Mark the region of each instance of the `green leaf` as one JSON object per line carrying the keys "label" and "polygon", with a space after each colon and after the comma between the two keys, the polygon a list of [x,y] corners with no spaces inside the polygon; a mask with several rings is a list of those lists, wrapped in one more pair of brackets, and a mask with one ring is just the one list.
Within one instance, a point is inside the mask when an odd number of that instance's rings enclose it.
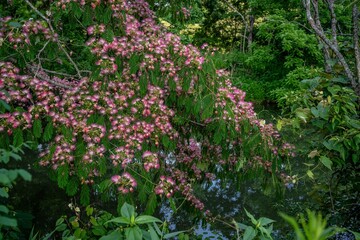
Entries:
{"label": "green leaf", "polygon": [[9,196],[8,192],[4,189],[6,188],[0,188],[0,197],[8,198]]}
{"label": "green leaf", "polygon": [[9,105],[4,101],[0,99],[0,103],[6,110],[10,111],[11,109],[10,105]]}
{"label": "green leaf", "polygon": [[331,170],[332,170],[332,165],[333,163],[330,159],[325,156],[321,156],[320,159],[321,163],[326,167]]}
{"label": "green leaf", "polygon": [[62,217],[57,220],[55,225],[57,226],[63,223],[64,221],[64,217]]}
{"label": "green leaf", "polygon": [[307,170],[307,172],[306,172],[308,176],[312,179],[314,179],[314,175],[312,171],[311,170]]}
{"label": "green leaf", "polygon": [[182,233],[186,232],[184,231],[178,231],[176,232],[168,233],[163,236],[164,239],[174,238],[175,237]]}
{"label": "green leaf", "polygon": [[253,227],[249,226],[248,226],[245,231],[243,238],[243,240],[251,240],[255,238],[257,234],[255,229]]}
{"label": "green leaf", "polygon": [[103,23],[104,23],[106,24],[110,22],[113,11],[112,10],[110,7],[107,7],[104,12],[103,15]]}
{"label": "green leaf", "polygon": [[58,184],[60,188],[65,188],[68,183],[69,176],[69,172],[68,165],[61,165],[57,170],[58,177],[57,180]]}
{"label": "green leaf", "polygon": [[82,15],[82,11],[79,4],[74,2],[70,2],[71,6],[71,10],[73,11],[74,15],[76,18],[80,18]]}
{"label": "green leaf", "polygon": [[5,206],[4,205],[0,205],[0,212],[7,214],[9,213],[9,209]]}
{"label": "green leaf", "polygon": [[12,21],[8,23],[9,26],[14,28],[18,28],[22,27],[22,23],[21,25],[20,23],[15,21]]}
{"label": "green leaf", "polygon": [[77,193],[79,185],[78,180],[76,178],[72,177],[68,182],[66,186],[66,192],[69,196],[73,196]]}
{"label": "green leaf", "polygon": [[41,120],[37,119],[36,119],[33,124],[33,134],[35,138],[40,138],[42,133],[42,125]]}
{"label": "green leaf", "polygon": [[10,217],[0,216],[0,226],[6,226],[13,227],[17,227],[17,221],[16,219],[8,218]]}
{"label": "green leaf", "polygon": [[8,185],[12,182],[11,181],[8,176],[7,174],[1,173],[0,174],[0,183],[3,185]]}
{"label": "green leaf", "polygon": [[21,169],[17,170],[19,175],[26,181],[31,181],[32,179],[32,177],[30,173],[25,170]]}
{"label": "green leaf", "polygon": [[155,193],[152,193],[149,198],[148,202],[146,206],[145,214],[152,215],[154,213],[157,206],[157,197]]}
{"label": "green leaf", "polygon": [[125,235],[127,240],[142,240],[142,234],[143,236],[141,229],[137,226],[129,228],[127,228],[125,230]]}
{"label": "green leaf", "polygon": [[106,222],[105,224],[112,222],[115,223],[130,224],[131,220],[130,222],[130,218],[124,217],[116,217],[118,218],[114,218]]}
{"label": "green leaf", "polygon": [[259,217],[258,224],[259,222],[261,226],[265,226],[271,223],[273,223],[276,221],[265,217],[261,217],[260,219]]}
{"label": "green leaf", "polygon": [[110,29],[106,29],[104,33],[103,32],[102,36],[106,41],[111,42],[114,40],[114,36],[115,36],[114,32]]}
{"label": "green leaf", "polygon": [[93,227],[92,233],[96,236],[103,236],[107,233],[105,228],[102,226],[97,226]]}
{"label": "green leaf", "polygon": [[360,240],[360,233],[358,232],[352,231],[350,230],[351,233],[355,236],[355,240]]}
{"label": "green leaf", "polygon": [[254,218],[255,217],[251,214],[244,208],[245,211],[247,216],[251,219],[251,222],[255,225],[259,224],[258,223],[258,221]]}
{"label": "green leaf", "polygon": [[159,240],[158,234],[156,232],[154,228],[149,224],[148,226],[151,239],[152,240]]}
{"label": "green leaf", "polygon": [[91,216],[93,214],[94,208],[89,205],[86,207],[86,212],[87,216]]}
{"label": "green leaf", "polygon": [[89,6],[85,6],[85,10],[82,16],[82,22],[85,27],[87,27],[93,23],[93,12],[91,7]]}
{"label": "green leaf", "polygon": [[202,101],[202,107],[203,113],[202,111],[201,119],[204,120],[212,116],[214,108],[214,101],[212,95],[208,94]]}
{"label": "green leaf", "polygon": [[149,215],[142,215],[137,217],[136,216],[135,223],[138,224],[152,223],[159,222],[157,223],[161,223],[163,222],[159,219]]}
{"label": "green leaf", "polygon": [[130,219],[135,216],[135,210],[133,206],[128,204],[128,203],[125,202],[121,208],[121,216],[125,217],[129,219]]}
{"label": "green leaf", "polygon": [[23,143],[23,131],[19,128],[18,128],[14,130],[13,135],[14,133],[13,144],[16,148],[17,147],[21,146]]}
{"label": "green leaf", "polygon": [[113,232],[107,235],[100,238],[99,240],[119,240],[123,239],[123,237],[120,231],[113,231]]}
{"label": "green leaf", "polygon": [[83,185],[82,188],[80,196],[80,203],[83,205],[89,205],[90,201],[90,190],[88,185]]}
{"label": "green leaf", "polygon": [[214,136],[214,143],[216,144],[220,144],[222,140],[226,138],[226,125],[224,121],[220,121],[219,124],[218,128],[217,128],[215,133]]}
{"label": "green leaf", "polygon": [[43,137],[44,141],[48,141],[51,140],[53,133],[53,126],[51,122],[49,122],[46,126],[44,130]]}
{"label": "green leaf", "polygon": [[61,224],[56,226],[55,230],[59,232],[60,232],[64,231],[67,227],[68,226],[64,223]]}
{"label": "green leaf", "polygon": [[147,92],[148,82],[146,78],[147,77],[143,75],[142,77],[141,75],[139,82],[140,90],[140,94],[143,96],[145,96]]}

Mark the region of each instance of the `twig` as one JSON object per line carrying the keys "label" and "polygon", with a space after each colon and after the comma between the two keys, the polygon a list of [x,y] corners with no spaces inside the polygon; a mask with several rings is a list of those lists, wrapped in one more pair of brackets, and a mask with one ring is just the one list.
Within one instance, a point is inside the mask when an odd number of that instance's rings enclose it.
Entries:
{"label": "twig", "polygon": [[[67,57],[74,67],[76,71],[79,78],[82,78],[81,72],[76,64],[72,59],[69,54],[66,50],[61,44],[59,40],[56,37],[54,40]],[[55,34],[54,28],[52,26],[50,19],[48,18],[44,15],[33,5],[28,1],[30,0],[25,0],[26,3],[42,18],[46,21],[49,27],[51,32],[54,34]]]}
{"label": "twig", "polygon": [[27,67],[30,71],[31,72],[35,74],[35,76],[33,77],[39,78],[41,80],[48,82],[53,85],[59,87],[71,90],[74,88],[69,85],[64,84],[57,81],[52,80],[50,77],[40,72],[40,66],[36,67],[29,64],[27,64]]}

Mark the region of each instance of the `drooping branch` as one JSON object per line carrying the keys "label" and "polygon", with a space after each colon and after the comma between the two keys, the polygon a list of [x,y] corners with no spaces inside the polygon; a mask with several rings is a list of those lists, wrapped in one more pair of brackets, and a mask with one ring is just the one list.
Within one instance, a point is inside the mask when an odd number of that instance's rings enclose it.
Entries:
{"label": "drooping branch", "polygon": [[[69,54],[66,50],[62,45],[60,41],[56,38],[55,37],[55,41],[59,47],[64,53],[68,59],[74,67],[76,71],[79,78],[83,78],[82,77],[81,73],[77,65],[73,60]],[[50,31],[54,34],[55,34],[54,28],[53,27],[49,18],[48,18],[37,9],[33,4],[28,1],[30,0],[25,0],[25,1],[40,17],[46,21],[49,27]]]}
{"label": "drooping branch", "polygon": [[346,75],[349,79],[351,83],[354,90],[356,90],[358,85],[354,78],[353,72],[351,70],[345,58],[341,52],[340,51],[337,45],[332,42],[325,34],[324,31],[317,26],[311,12],[311,4],[310,0],[304,0],[303,2],[306,12],[306,16],[309,23],[312,28],[317,36],[321,39],[321,41],[329,47],[333,52],[336,56],[340,63],[343,67]]}

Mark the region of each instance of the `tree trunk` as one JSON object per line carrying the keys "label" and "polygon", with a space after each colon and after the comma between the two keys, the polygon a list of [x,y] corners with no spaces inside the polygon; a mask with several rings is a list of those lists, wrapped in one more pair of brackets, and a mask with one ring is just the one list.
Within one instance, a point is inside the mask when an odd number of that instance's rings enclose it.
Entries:
{"label": "tree trunk", "polygon": [[353,7],[352,14],[353,28],[353,32],[354,50],[356,66],[356,76],[357,88],[356,90],[359,96],[360,88],[359,90],[360,80],[360,59],[359,40],[359,28],[358,19],[359,13],[358,8],[356,4],[354,4]]}
{"label": "tree trunk", "polygon": [[[328,46],[331,51],[335,54],[340,63],[343,67],[345,72],[345,74],[349,79],[354,90],[358,93],[357,90],[357,82],[354,77],[353,73],[350,68],[345,58],[339,49],[337,43],[335,43],[328,38],[325,33],[323,29],[318,27],[312,15],[311,8],[311,2],[313,6],[317,4],[317,0],[313,0],[313,3],[308,0],[304,0],[303,2],[306,12],[306,16],[309,23],[315,33],[324,44]],[[334,40],[333,34],[332,36],[332,40]]]}
{"label": "tree trunk", "polygon": [[251,53],[252,51],[252,47],[251,47],[253,40],[253,30],[255,19],[256,18],[252,15],[250,15],[249,18],[249,27],[248,42],[248,52]]}

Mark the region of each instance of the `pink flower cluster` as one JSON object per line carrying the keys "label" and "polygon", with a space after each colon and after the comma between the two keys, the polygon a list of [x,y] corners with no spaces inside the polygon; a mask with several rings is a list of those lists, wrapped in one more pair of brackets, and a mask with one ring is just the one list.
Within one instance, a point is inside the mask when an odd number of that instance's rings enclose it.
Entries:
{"label": "pink flower cluster", "polygon": [[142,156],[142,157],[144,160],[144,169],[148,172],[149,172],[151,168],[159,169],[160,167],[158,156],[156,153],[153,153],[149,151],[145,151]]}
{"label": "pink flower cluster", "polygon": [[155,188],[155,193],[159,195],[164,195],[168,198],[170,198],[174,193],[174,189],[176,186],[176,185],[173,179],[169,177],[163,176],[161,176],[159,182]]}
{"label": "pink flower cluster", "polygon": [[111,177],[111,181],[117,186],[118,186],[118,191],[124,194],[126,194],[130,192],[133,192],[135,187],[137,186],[137,182],[136,181],[128,172],[124,172],[121,176],[119,175],[115,175]]}
{"label": "pink flower cluster", "polygon": [[47,22],[36,20],[37,21],[31,20],[26,21],[22,24],[22,28],[18,30],[8,24],[12,21],[12,17],[6,17],[4,18],[0,18],[0,38],[6,38],[12,45],[15,50],[19,47],[24,48],[26,43],[27,46],[32,45],[31,39],[34,39],[34,35],[39,35],[43,36],[45,40],[56,41],[58,35],[51,32],[47,26]]}

